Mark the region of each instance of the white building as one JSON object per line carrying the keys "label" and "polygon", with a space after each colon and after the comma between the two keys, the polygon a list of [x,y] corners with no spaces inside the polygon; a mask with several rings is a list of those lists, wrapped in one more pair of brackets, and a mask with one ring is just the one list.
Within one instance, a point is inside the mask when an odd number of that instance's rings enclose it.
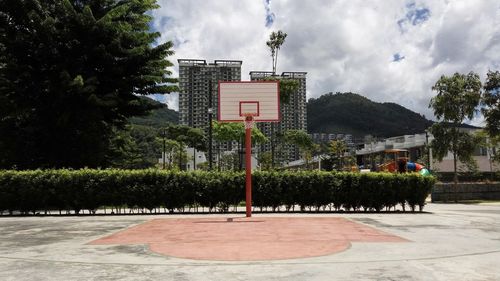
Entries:
{"label": "white building", "polygon": [[[408,149],[410,161],[416,161],[424,155],[426,144],[431,142],[434,138],[432,134],[421,133],[423,134],[408,135],[393,137],[380,141],[365,143],[362,148],[357,150],[356,153],[358,160],[358,164],[369,164],[371,156],[383,154],[384,150],[389,149]],[[486,148],[478,146],[472,157],[477,163],[479,172],[491,172],[500,171],[500,166],[491,161],[491,152],[488,152]],[[429,163],[420,163],[430,167],[431,170],[442,172],[453,172],[454,168],[453,161],[453,154],[451,153],[444,157],[442,161],[438,161],[432,157],[432,152],[431,150]],[[479,129],[462,128],[461,130],[465,130],[473,133]],[[458,167],[464,166],[459,160],[458,162]]]}
{"label": "white building", "polygon": [[[187,163],[183,163],[183,165],[185,165],[187,171],[191,171],[194,170],[194,161],[195,163],[196,162],[196,169],[199,169],[199,165],[207,162],[207,158],[206,157],[205,152],[196,150],[190,147],[186,147],[185,150],[186,155],[188,160]],[[159,162],[160,166],[164,164],[164,158],[165,160],[166,165],[172,165],[177,166],[176,160],[171,160],[174,158],[171,154],[167,152],[168,153],[162,153],[162,158],[159,159]],[[195,161],[193,157],[195,154],[196,156],[196,161]],[[173,162],[175,163],[170,163]]]}

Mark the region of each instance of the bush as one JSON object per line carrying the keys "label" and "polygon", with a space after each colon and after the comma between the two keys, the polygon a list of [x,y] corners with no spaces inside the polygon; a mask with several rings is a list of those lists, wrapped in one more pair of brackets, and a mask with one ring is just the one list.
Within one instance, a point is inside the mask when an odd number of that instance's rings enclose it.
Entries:
{"label": "bush", "polygon": [[[0,212],[31,214],[47,210],[72,211],[77,214],[85,210],[89,213],[95,213],[100,206],[112,207],[119,211],[123,207],[153,211],[162,207],[172,212],[181,212],[196,206],[206,207],[210,211],[226,212],[245,200],[245,174],[241,172],[180,172],[149,169],[145,170],[105,170],[83,169],[74,170],[0,171]],[[344,172],[298,171],[253,172],[253,205],[262,209],[272,208],[273,212],[283,205],[287,211],[294,210],[297,205],[303,211],[337,210],[354,211],[380,211],[384,209],[394,209],[399,205],[405,210],[408,205],[413,212],[418,207],[421,212],[435,182],[434,177],[425,177],[415,174],[368,173],[364,174]]]}

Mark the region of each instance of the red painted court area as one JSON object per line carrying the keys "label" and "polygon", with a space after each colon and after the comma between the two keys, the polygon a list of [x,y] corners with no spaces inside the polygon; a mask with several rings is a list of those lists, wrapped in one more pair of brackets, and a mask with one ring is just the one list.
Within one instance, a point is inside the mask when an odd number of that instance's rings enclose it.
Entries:
{"label": "red painted court area", "polygon": [[141,244],[148,244],[151,251],[160,254],[182,258],[209,260],[243,261],[256,260],[270,260],[312,257],[333,254],[348,249],[352,242],[407,242],[407,240],[356,222],[342,218],[254,218],[235,218],[230,221],[226,218],[155,219],[108,236],[91,242],[90,245],[97,245],[118,244],[122,245]]}

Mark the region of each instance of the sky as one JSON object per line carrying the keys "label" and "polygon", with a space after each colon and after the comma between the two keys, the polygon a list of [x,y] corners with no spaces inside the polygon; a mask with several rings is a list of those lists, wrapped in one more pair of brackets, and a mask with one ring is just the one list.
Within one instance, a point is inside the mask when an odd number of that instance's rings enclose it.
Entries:
{"label": "sky", "polygon": [[[175,54],[168,58],[175,64],[173,77],[178,77],[177,58],[206,59],[209,63],[217,59],[242,60],[242,80],[249,80],[249,71],[272,71],[272,60],[266,43],[272,31],[282,30],[289,35],[279,52],[277,72],[292,71],[307,71],[307,98],[315,98],[329,92],[355,92],[377,102],[394,102],[433,119],[433,112],[428,107],[430,98],[436,94],[431,88],[441,76],[473,71],[479,74],[483,82],[488,70],[500,70],[500,0],[437,0],[419,1],[375,0],[347,0],[343,1],[323,0],[158,0],[160,8],[153,11],[152,29],[161,33],[158,43],[173,41]],[[174,109],[178,108],[177,94],[156,97]],[[471,124],[482,125],[480,116]]]}

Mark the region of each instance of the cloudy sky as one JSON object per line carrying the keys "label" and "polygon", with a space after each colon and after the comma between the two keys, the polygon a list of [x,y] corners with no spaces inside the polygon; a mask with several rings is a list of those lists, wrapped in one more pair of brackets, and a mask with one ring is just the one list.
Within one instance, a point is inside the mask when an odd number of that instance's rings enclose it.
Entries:
{"label": "cloudy sky", "polygon": [[[272,61],[266,43],[272,31],[281,30],[289,34],[278,57],[278,72],[289,71],[307,71],[307,98],[316,97],[329,92],[356,92],[378,102],[396,102],[431,119],[432,113],[428,108],[429,99],[435,94],[430,89],[441,75],[451,75],[456,72],[467,73],[475,70],[484,80],[487,70],[500,70],[500,0],[431,0],[427,1],[369,0],[350,1],[316,0],[158,0],[160,8],[153,12],[154,20],[151,26],[162,34],[160,42],[173,41],[175,54],[171,59],[176,65],[174,69],[175,77],[178,71],[177,58],[197,58],[212,61],[216,59],[243,60],[242,80],[249,80],[248,72],[255,70],[271,70]],[[165,100],[171,108],[177,109],[177,95],[169,95]]]}

